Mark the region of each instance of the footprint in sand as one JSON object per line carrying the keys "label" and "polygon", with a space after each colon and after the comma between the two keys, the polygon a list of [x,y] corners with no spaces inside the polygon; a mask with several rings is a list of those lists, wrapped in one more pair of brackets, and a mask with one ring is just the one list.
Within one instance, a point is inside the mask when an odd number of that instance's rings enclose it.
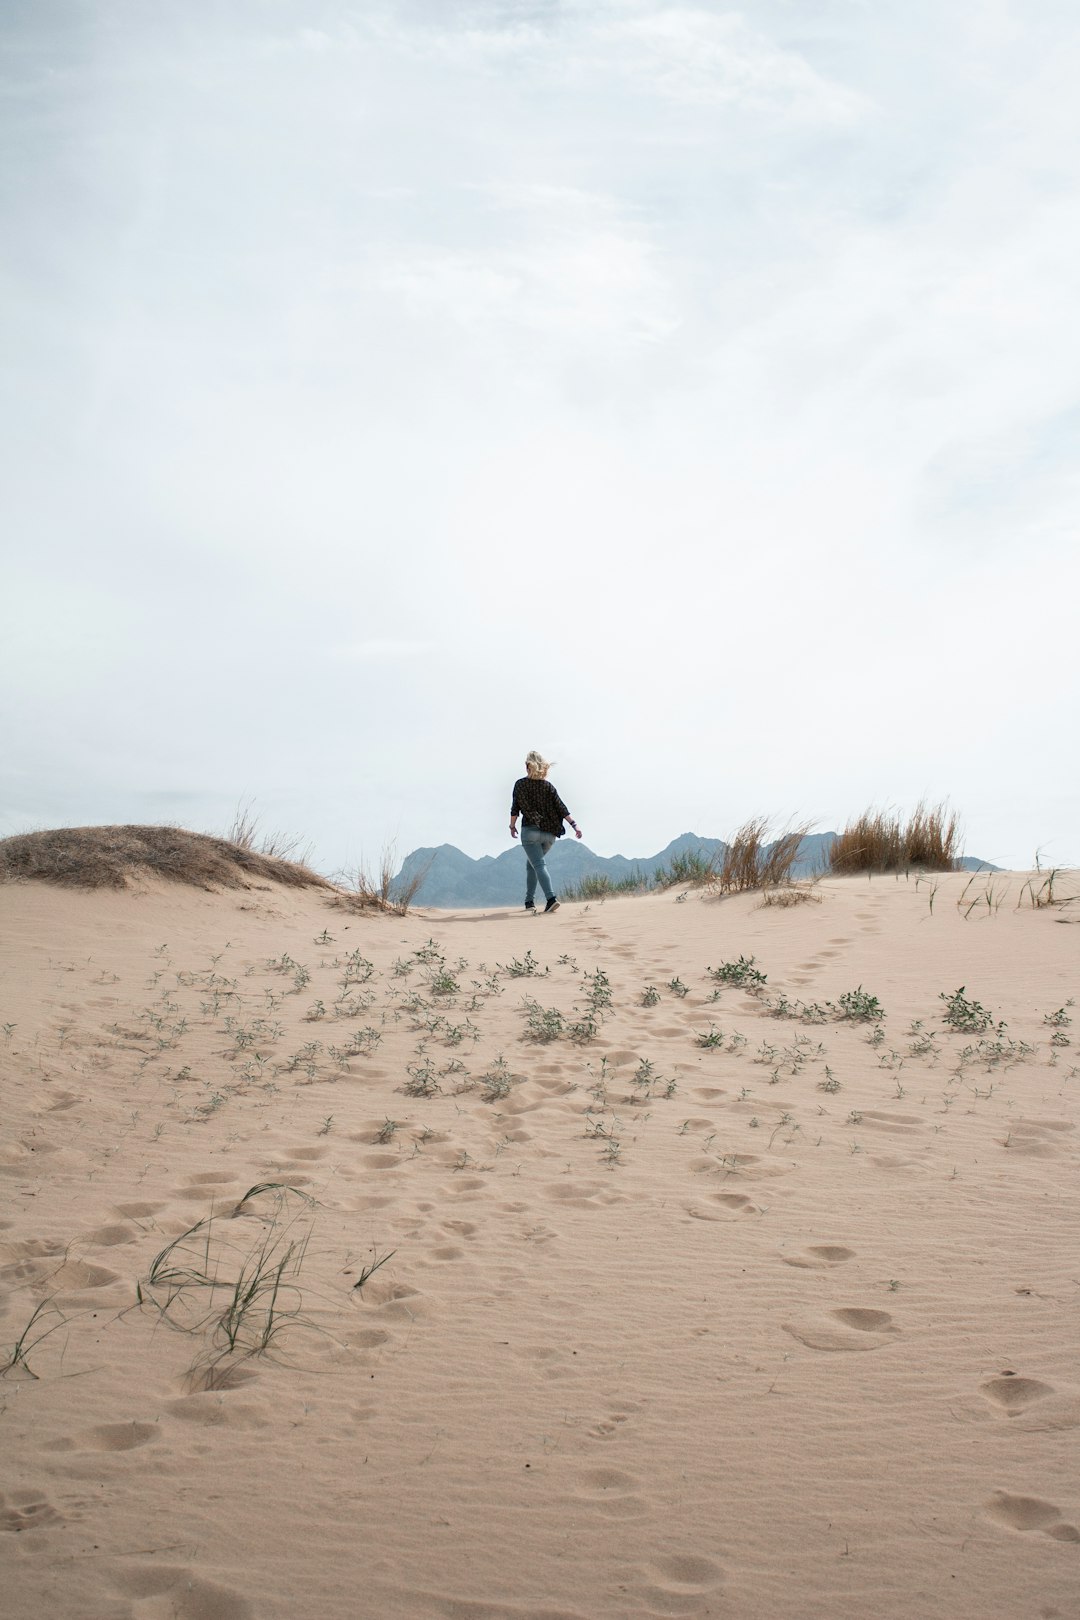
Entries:
{"label": "footprint in sand", "polygon": [[781,1256],[785,1264],[802,1269],[825,1269],[845,1262],[855,1257],[855,1251],[842,1245],[834,1244],[810,1245],[798,1256]]}
{"label": "footprint in sand", "polygon": [[1007,1371],[980,1384],[980,1391],[999,1417],[1016,1422],[1017,1427],[1026,1430],[1052,1431],[1080,1427],[1080,1392],[1070,1388],[1062,1389],[1038,1379],[1026,1377]]}
{"label": "footprint in sand", "polygon": [[1013,1154],[1046,1158],[1058,1156],[1061,1145],[1057,1133],[1073,1130],[1074,1125],[1069,1121],[1031,1120],[1019,1119],[1010,1126],[1004,1144]]}
{"label": "footprint in sand", "polygon": [[1058,1507],[1042,1498],[1013,1494],[1000,1489],[994,1492],[985,1505],[988,1515],[996,1522],[1009,1529],[1022,1533],[1041,1533],[1061,1542],[1080,1543],[1080,1532],[1075,1525],[1063,1521]]}
{"label": "footprint in sand", "polygon": [[628,1421],[631,1414],[625,1411],[617,1411],[611,1413],[605,1418],[599,1420],[587,1431],[590,1438],[601,1440],[611,1440],[617,1435],[620,1425]]}
{"label": "footprint in sand", "polygon": [[48,1274],[49,1285],[57,1290],[55,1297],[61,1302],[76,1302],[80,1295],[105,1288],[121,1279],[117,1273],[106,1268],[90,1264],[82,1260],[70,1259]]}
{"label": "footprint in sand", "polygon": [[637,1476],[617,1469],[601,1467],[585,1470],[579,1477],[575,1495],[604,1516],[611,1518],[627,1518],[640,1517],[647,1512],[645,1500],[639,1493],[642,1482]]}
{"label": "footprint in sand", "polygon": [[154,1442],[160,1435],[159,1425],[131,1420],[125,1423],[103,1424],[68,1437],[45,1443],[43,1450],[66,1452],[72,1451],[117,1453],[140,1448]]}
{"label": "footprint in sand", "polygon": [[80,1095],[68,1092],[53,1093],[54,1100],[50,1104],[46,1112],[54,1112],[67,1111],[84,1100]]}
{"label": "footprint in sand", "polygon": [[645,1583],[637,1589],[639,1598],[658,1613],[666,1615],[709,1613],[709,1608],[702,1608],[710,1593],[714,1592],[723,1584],[724,1574],[722,1567],[710,1558],[691,1554],[670,1554],[656,1557],[641,1567],[646,1578]]}
{"label": "footprint in sand", "polygon": [[864,1123],[883,1130],[904,1133],[924,1128],[922,1120],[917,1116],[870,1110],[862,1110],[860,1114],[860,1123]]}
{"label": "footprint in sand", "polygon": [[982,1383],[980,1388],[985,1397],[1007,1417],[1016,1417],[1034,1403],[1054,1393],[1053,1387],[1038,1380],[1007,1373]]}
{"label": "footprint in sand", "polygon": [[252,1620],[254,1612],[247,1598],[231,1589],[197,1577],[194,1569],[175,1566],[145,1566],[115,1570],[111,1577],[114,1588],[119,1594],[130,1599],[133,1620]]}
{"label": "footprint in sand", "polygon": [[819,1316],[781,1324],[784,1330],[808,1347],[825,1351],[863,1351],[881,1348],[893,1342],[899,1332],[889,1312],[876,1309],[859,1307],[846,1307],[832,1310]]}
{"label": "footprint in sand", "polygon": [[577,1377],[579,1369],[575,1351],[568,1352],[550,1345],[524,1345],[511,1347],[514,1355],[529,1364],[538,1375],[553,1381]]}
{"label": "footprint in sand", "polygon": [[132,1243],[140,1234],[130,1226],[118,1224],[111,1224],[97,1228],[87,1235],[86,1241],[89,1246],[112,1248]]}
{"label": "footprint in sand", "polygon": [[688,1215],[696,1219],[712,1221],[723,1220],[734,1216],[758,1214],[758,1207],[745,1195],[715,1193],[710,1195],[708,1203],[696,1203],[686,1206]]}
{"label": "footprint in sand", "polygon": [[22,1533],[26,1531],[57,1528],[65,1522],[64,1518],[49,1502],[45,1497],[33,1492],[19,1492],[7,1497],[0,1493],[0,1532]]}
{"label": "footprint in sand", "polygon": [[609,1187],[601,1183],[583,1183],[567,1181],[548,1185],[544,1190],[547,1197],[555,1202],[572,1204],[580,1207],[593,1208],[626,1201],[626,1195],[614,1191]]}
{"label": "footprint in sand", "polygon": [[167,1409],[171,1415],[183,1421],[207,1427],[245,1429],[264,1428],[270,1425],[269,1409],[251,1402],[235,1400],[224,1401],[219,1393],[212,1391],[185,1395],[168,1403]]}
{"label": "footprint in sand", "polygon": [[0,1280],[10,1284],[16,1284],[36,1280],[48,1272],[53,1260],[64,1253],[64,1244],[44,1239],[28,1239],[21,1242],[0,1244]]}

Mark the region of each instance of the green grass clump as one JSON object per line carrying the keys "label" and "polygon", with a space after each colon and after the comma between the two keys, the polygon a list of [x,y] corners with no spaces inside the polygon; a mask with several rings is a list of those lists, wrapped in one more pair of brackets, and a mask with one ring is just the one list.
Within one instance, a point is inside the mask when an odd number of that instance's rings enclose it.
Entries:
{"label": "green grass clump", "polygon": [[608,897],[647,892],[651,885],[649,877],[636,868],[622,878],[613,878],[603,873],[587,874],[575,883],[563,886],[560,891],[560,899],[565,902],[602,901]]}
{"label": "green grass clump", "polygon": [[830,1008],[841,1021],[866,1022],[880,1021],[885,1015],[885,1011],[878,998],[864,991],[861,985],[854,990],[843,993],[836,1004],[828,1003]]}
{"label": "green grass clump", "polygon": [[961,986],[951,995],[942,991],[938,997],[947,1005],[942,1019],[954,1032],[979,1034],[990,1028],[993,1023],[992,1014],[979,1003],[966,995],[966,986]]}
{"label": "green grass clump", "polygon": [[566,1021],[561,1011],[555,1007],[545,1008],[531,998],[527,998],[524,1005],[526,1017],[525,1039],[542,1044],[549,1043],[559,1039],[566,1031]]}
{"label": "green grass clump", "polygon": [[711,885],[716,881],[718,874],[718,864],[723,857],[718,853],[710,853],[700,850],[688,850],[672,856],[668,865],[656,868],[653,875],[653,885],[660,890],[665,890],[676,885],[685,884],[695,887]]}
{"label": "green grass clump", "polygon": [[707,972],[717,983],[721,983],[747,987],[761,987],[767,982],[767,976],[756,967],[756,957],[741,955],[736,961],[723,963],[717,968],[708,968]]}

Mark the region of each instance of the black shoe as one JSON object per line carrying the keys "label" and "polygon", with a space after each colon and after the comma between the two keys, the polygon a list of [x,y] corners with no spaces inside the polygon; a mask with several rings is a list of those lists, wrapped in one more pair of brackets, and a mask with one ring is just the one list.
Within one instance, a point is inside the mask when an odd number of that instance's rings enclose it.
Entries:
{"label": "black shoe", "polygon": [[528,912],[535,912],[536,908],[534,903],[526,901],[524,909]]}
{"label": "black shoe", "polygon": [[560,903],[557,897],[553,897],[548,900],[544,908],[545,914],[553,911],[558,908]]}

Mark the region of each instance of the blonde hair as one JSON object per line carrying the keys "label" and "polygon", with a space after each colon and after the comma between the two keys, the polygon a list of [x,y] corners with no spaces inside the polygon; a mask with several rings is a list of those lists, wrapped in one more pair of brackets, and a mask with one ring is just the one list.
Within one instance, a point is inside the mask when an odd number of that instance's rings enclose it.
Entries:
{"label": "blonde hair", "polygon": [[551,762],[545,760],[538,751],[532,749],[526,757],[526,768],[529,778],[546,778]]}

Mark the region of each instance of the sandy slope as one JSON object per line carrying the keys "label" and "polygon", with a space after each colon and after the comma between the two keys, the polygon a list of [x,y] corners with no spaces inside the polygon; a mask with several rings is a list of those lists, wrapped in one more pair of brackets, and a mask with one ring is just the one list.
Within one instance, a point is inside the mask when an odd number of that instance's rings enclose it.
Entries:
{"label": "sandy slope", "polygon": [[[929,887],[892,879],[824,884],[821,904],[783,910],[662,895],[528,918],[519,913],[346,916],[318,896],[274,891],[221,895],[158,887],[138,895],[81,895],[34,884],[0,889],[3,948],[0,1031],[0,1346],[53,1329],[0,1381],[0,1547],[9,1620],[181,1620],[670,1616],[1037,1619],[1080,1615],[1078,1018],[1056,1047],[1044,1019],[1080,993],[1080,933],[1066,912],[1015,910],[1019,878],[999,911],[959,914],[960,877]],[[772,994],[824,1003],[861,984],[885,1005],[884,1040],[868,1045],[872,1025],[780,1019],[738,986],[715,990],[706,968],[753,954]],[[959,1056],[979,1038],[943,1031],[939,993],[963,986],[1031,1050]],[[524,997],[579,1018],[601,969],[613,999],[592,1041],[525,1042]],[[275,1319],[258,1290],[224,1356],[229,1289],[199,1281],[251,1279],[259,1251],[284,1269]],[[514,1079],[507,1097],[485,1102],[481,1080],[502,1053]],[[401,1086],[427,1064],[439,1091],[410,1098]],[[351,955],[350,1004],[334,1016]],[[358,1291],[362,1267],[395,1251]],[[514,977],[530,951],[544,973]],[[913,1019],[938,1033],[922,1052]],[[244,1355],[270,1325],[269,1353]],[[723,1046],[696,1044],[715,1025]],[[652,1084],[631,1084],[646,1059]]]}

